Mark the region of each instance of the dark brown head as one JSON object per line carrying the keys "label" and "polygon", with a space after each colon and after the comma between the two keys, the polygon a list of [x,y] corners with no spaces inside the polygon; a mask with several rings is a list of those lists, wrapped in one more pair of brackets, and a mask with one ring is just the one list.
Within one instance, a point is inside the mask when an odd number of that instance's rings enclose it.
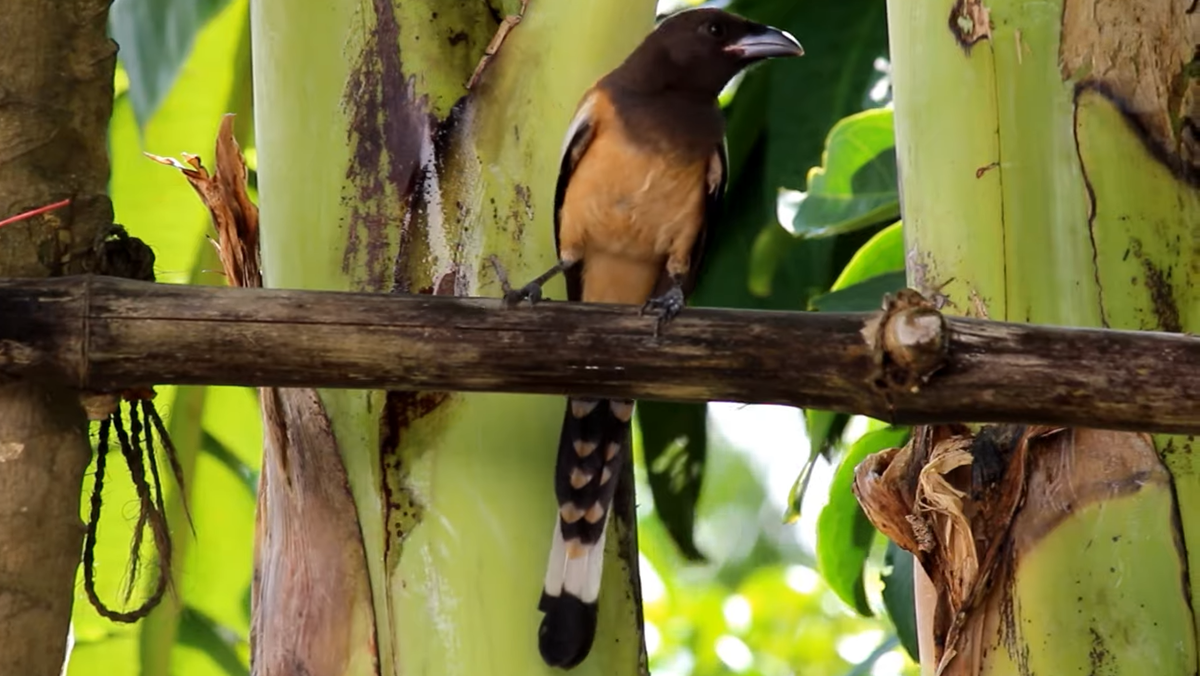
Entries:
{"label": "dark brown head", "polygon": [[715,97],[738,72],[752,64],[768,58],[798,56],[804,53],[799,43],[788,32],[747,20],[718,9],[702,8],[680,12],[665,19],[628,58],[619,70],[623,84],[646,90],[682,90]]}

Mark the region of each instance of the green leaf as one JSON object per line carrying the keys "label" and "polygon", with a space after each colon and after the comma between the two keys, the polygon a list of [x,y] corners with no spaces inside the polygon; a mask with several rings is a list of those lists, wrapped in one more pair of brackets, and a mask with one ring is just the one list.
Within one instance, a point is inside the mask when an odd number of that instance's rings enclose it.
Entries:
{"label": "green leaf", "polygon": [[770,77],[767,100],[763,108],[769,140],[766,159],[769,168],[764,189],[773,199],[777,186],[804,187],[807,171],[820,161],[822,139],[832,126],[846,116],[862,110],[867,92],[878,74],[874,67],[875,59],[887,55],[886,3],[876,0],[842,0],[838,2],[781,2],[777,0],[736,0],[729,5],[732,12],[790,31],[805,48],[805,57],[779,60],[757,69]]}
{"label": "green leaf", "polygon": [[129,79],[128,92],[139,128],[147,124],[174,84],[178,74],[188,59],[198,34],[214,16],[228,4],[231,0],[115,0],[109,14],[110,33],[120,48],[119,55]]}
{"label": "green leaf", "polygon": [[814,450],[827,457],[832,449],[840,443],[842,434],[850,418],[848,414],[810,409],[805,409],[804,413],[806,425],[806,433]]}
{"label": "green leaf", "polygon": [[821,167],[815,167],[809,172],[807,197],[800,204],[793,223],[795,233],[801,237],[817,238],[840,234],[884,222],[895,221],[900,215],[892,111],[883,107],[852,115],[838,122],[828,134]]}
{"label": "green leaf", "polygon": [[864,245],[857,250],[831,287],[831,292],[812,298],[807,309],[828,312],[853,312],[879,310],[884,294],[893,293],[906,286],[905,271],[905,255],[902,226],[899,221],[874,234]]}
{"label": "green leaf", "polygon": [[[776,267],[764,273],[751,257],[751,252],[764,227],[786,234],[775,218],[775,201],[765,199],[762,192],[764,146],[760,142],[747,157],[743,174],[735,180],[727,194],[726,207],[720,220],[709,229],[710,243],[699,282],[690,303],[699,306],[778,310],[804,310],[810,295],[826,290],[840,268],[836,258],[836,239],[802,240],[788,236],[781,238]],[[750,279],[761,274],[769,275],[769,281],[754,283],[761,289],[765,283],[770,295],[755,295],[750,292]]]}
{"label": "green leaf", "polygon": [[[213,20],[197,38],[196,50],[179,80],[150,121],[140,131],[131,104],[132,95],[124,97],[114,105],[109,137],[112,172],[110,188],[117,220],[155,251],[157,281],[170,283],[191,282],[199,255],[213,248],[203,237],[212,232],[211,216],[185,178],[177,170],[151,161],[142,154],[143,149],[161,155],[175,155],[182,151],[200,154],[211,171],[217,130],[223,114],[235,110],[240,114],[236,126],[240,130],[254,126],[248,109],[235,108],[242,90],[250,84],[249,62],[240,58],[247,27],[249,2],[238,0]],[[205,273],[202,281],[224,283],[219,269]]]}
{"label": "green leaf", "polygon": [[864,617],[872,614],[865,592],[864,581],[864,566],[876,531],[866,517],[852,492],[855,466],[866,456],[884,449],[902,445],[908,438],[909,428],[890,428],[866,433],[853,444],[843,458],[831,483],[829,501],[818,518],[817,531],[817,555],[820,572],[830,587],[842,600]]}
{"label": "green leaf", "polygon": [[843,289],[881,274],[905,270],[905,253],[902,226],[901,222],[897,221],[874,235],[856,252],[830,289],[834,291]]}
{"label": "green leaf", "polygon": [[796,241],[778,222],[776,207],[779,187],[802,185],[806,172],[819,162],[823,137],[838,120],[862,109],[866,93],[875,77],[874,59],[887,53],[885,4],[874,0],[849,0],[838,3],[800,2],[787,3],[774,0],[735,0],[730,11],[792,31],[807,49],[804,58],[772,61],[748,71],[726,110],[730,166],[730,177],[725,214],[708,230],[711,243],[694,299],[695,305],[765,309],[805,309],[809,295],[827,290],[832,272],[840,270],[835,249],[826,242]]}
{"label": "green leaf", "polygon": [[788,251],[793,237],[784,229],[771,224],[761,229],[754,241],[749,256],[748,287],[751,294],[763,298],[771,296],[775,277],[780,262]]}
{"label": "green leaf", "polygon": [[805,418],[807,435],[811,448],[809,456],[789,491],[786,510],[783,523],[793,523],[801,517],[802,505],[816,460],[820,457],[828,457],[833,448],[839,443],[841,435],[850,418],[848,414],[826,411],[805,409],[803,413]]}
{"label": "green leaf", "polygon": [[182,647],[189,647],[195,649],[210,660],[228,676],[249,676],[249,669],[239,654],[238,649],[245,644],[244,639],[233,631],[220,625],[212,618],[190,606],[183,609],[180,619],[178,644]]}
{"label": "green leaf", "polygon": [[817,460],[821,455],[815,447],[810,452],[808,457],[801,469],[789,492],[787,500],[787,507],[783,519],[784,524],[793,524],[801,518],[803,501]]}
{"label": "green leaf", "polygon": [[[168,523],[172,533],[173,554],[172,583],[179,589],[187,573],[187,554],[195,544],[188,511],[184,506],[193,504],[195,465],[201,434],[201,420],[210,388],[200,386],[173,387],[174,396],[170,408],[171,414],[166,424],[171,443],[175,449],[185,483],[182,494],[168,472],[161,473],[164,483],[171,484],[168,500],[166,504]],[[142,621],[139,639],[139,656],[142,676],[167,676],[172,670],[171,652],[179,628],[180,596],[167,598]],[[165,456],[165,447],[159,439],[160,456]]]}
{"label": "green leaf", "polygon": [[697,548],[694,541],[694,529],[697,501],[699,497],[707,452],[707,407],[703,404],[687,404],[668,402],[638,401],[637,418],[640,429],[648,481],[659,517],[685,557],[694,561],[703,561],[705,557]]}
{"label": "green leaf", "polygon": [[257,471],[245,463],[232,451],[228,448],[216,437],[204,430],[201,449],[222,465],[241,480],[249,495],[253,497],[257,495],[257,487],[259,475]]}
{"label": "green leaf", "polygon": [[[729,164],[728,169],[731,187],[736,178],[742,176],[752,152],[765,132],[766,124],[766,110],[770,94],[770,80],[768,67],[749,71],[737,86],[731,101],[724,109],[726,117],[726,134]],[[766,161],[764,156],[755,159],[760,163]]]}
{"label": "green leaf", "polygon": [[901,271],[881,274],[846,288],[815,297],[810,302],[810,309],[822,312],[866,312],[880,309],[885,294],[894,293],[906,286],[905,272]]}
{"label": "green leaf", "polygon": [[886,610],[896,628],[901,643],[914,661],[919,661],[919,657],[913,579],[914,556],[909,552],[902,549],[889,539],[884,559],[885,566],[889,569],[882,576],[884,584],[882,598]]}
{"label": "green leaf", "polygon": [[[820,161],[821,143],[828,130],[841,118],[862,109],[865,94],[876,75],[872,62],[887,51],[884,3],[867,0],[851,0],[840,3],[785,3],[774,0],[737,0],[730,6],[733,12],[792,31],[806,48],[806,57],[771,62],[748,72],[727,111],[731,174],[728,215],[712,228],[714,262],[705,265],[706,273],[716,280],[697,289],[697,304],[766,309],[804,309],[810,295],[828,289],[832,249],[812,243],[786,242],[791,235],[778,224],[776,204],[780,187],[803,185],[806,172]],[[755,178],[745,186],[739,185],[753,174]],[[832,270],[841,269],[834,259]]]}
{"label": "green leaf", "polygon": [[249,631],[249,610],[244,598],[249,589],[253,573],[252,552],[255,539],[254,524],[257,495],[248,485],[247,470],[257,477],[260,468],[263,432],[256,390],[238,387],[210,387],[203,420],[203,444],[197,460],[193,507],[195,512],[198,543],[189,555],[188,582],[191,587],[205,593],[188,595],[187,604],[245,639]]}

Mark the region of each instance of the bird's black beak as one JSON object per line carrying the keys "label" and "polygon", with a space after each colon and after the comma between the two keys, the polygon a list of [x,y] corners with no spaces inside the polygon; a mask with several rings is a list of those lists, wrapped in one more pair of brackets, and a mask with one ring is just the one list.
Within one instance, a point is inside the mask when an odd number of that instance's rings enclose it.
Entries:
{"label": "bird's black beak", "polygon": [[749,34],[724,48],[726,52],[744,60],[755,60],[776,57],[801,56],[805,53],[798,41],[788,32],[765,26],[766,31],[754,34]]}

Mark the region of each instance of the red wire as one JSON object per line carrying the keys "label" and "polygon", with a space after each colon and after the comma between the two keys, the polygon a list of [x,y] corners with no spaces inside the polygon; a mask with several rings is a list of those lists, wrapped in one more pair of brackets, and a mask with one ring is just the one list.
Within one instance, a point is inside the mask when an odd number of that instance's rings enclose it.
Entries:
{"label": "red wire", "polygon": [[30,218],[64,207],[70,204],[71,200],[69,198],[64,200],[31,210],[0,221],[0,227],[24,220]]}

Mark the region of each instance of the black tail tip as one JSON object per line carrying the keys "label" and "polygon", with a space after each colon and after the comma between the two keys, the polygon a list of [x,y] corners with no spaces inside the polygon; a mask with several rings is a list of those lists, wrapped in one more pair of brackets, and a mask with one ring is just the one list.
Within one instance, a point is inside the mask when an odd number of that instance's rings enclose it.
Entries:
{"label": "black tail tip", "polygon": [[563,593],[560,597],[543,596],[540,608],[546,613],[539,629],[539,650],[547,666],[571,669],[584,660],[590,652],[596,632],[598,604],[594,603],[589,604],[572,595]]}

